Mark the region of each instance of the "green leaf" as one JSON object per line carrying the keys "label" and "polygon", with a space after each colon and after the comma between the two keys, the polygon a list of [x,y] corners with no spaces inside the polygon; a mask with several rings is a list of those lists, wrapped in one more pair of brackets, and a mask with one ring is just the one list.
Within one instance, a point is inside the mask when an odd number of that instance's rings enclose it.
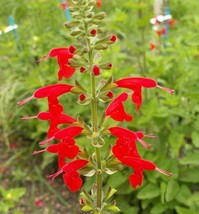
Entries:
{"label": "green leaf", "polygon": [[194,207],[198,209],[199,209],[199,192],[195,192],[188,200],[188,202],[189,206]]}
{"label": "green leaf", "polygon": [[137,195],[137,198],[142,200],[145,199],[151,199],[156,197],[160,195],[160,191],[157,185],[152,184],[148,184],[146,185],[140,189]]}
{"label": "green leaf", "polygon": [[175,208],[177,212],[177,214],[197,214],[198,212],[188,209],[180,207],[176,206],[178,207],[175,207]]}
{"label": "green leaf", "polygon": [[193,168],[187,168],[185,172],[185,170],[180,173],[179,180],[184,182],[197,183],[199,182],[199,171],[197,167]]}
{"label": "green leaf", "polygon": [[173,153],[174,151],[175,156],[178,156],[179,154],[180,149],[185,143],[184,138],[184,134],[177,132],[171,132],[171,134],[169,136],[169,140],[168,142],[171,146]]}
{"label": "green leaf", "polygon": [[182,185],[179,192],[176,197],[176,200],[181,203],[187,205],[188,205],[188,200],[186,200],[192,196],[192,194],[188,186],[184,185]]}
{"label": "green leaf", "polygon": [[117,206],[113,205],[109,205],[105,207],[106,209],[114,212],[119,212],[120,210]]}
{"label": "green leaf", "polygon": [[161,182],[160,186],[161,200],[162,203],[165,203],[165,196],[166,188],[167,186],[165,182]]}
{"label": "green leaf", "polygon": [[81,210],[87,212],[94,210],[94,208],[93,207],[89,205],[85,205]]}
{"label": "green leaf", "polygon": [[150,214],[158,214],[165,213],[165,210],[168,208],[164,205],[166,204],[163,204],[159,202],[160,203],[155,204],[155,207],[154,205],[150,211]]}
{"label": "green leaf", "polygon": [[199,165],[199,157],[198,159],[199,155],[199,152],[194,152],[184,157],[180,160],[180,164],[185,165],[191,164],[192,165]]}
{"label": "green leaf", "polygon": [[173,180],[169,181],[166,188],[165,197],[165,201],[168,202],[172,201],[176,196],[180,190],[180,187],[177,181]]}
{"label": "green leaf", "polygon": [[196,146],[198,149],[199,147],[199,133],[195,131],[195,132],[192,133],[192,141],[195,147]]}

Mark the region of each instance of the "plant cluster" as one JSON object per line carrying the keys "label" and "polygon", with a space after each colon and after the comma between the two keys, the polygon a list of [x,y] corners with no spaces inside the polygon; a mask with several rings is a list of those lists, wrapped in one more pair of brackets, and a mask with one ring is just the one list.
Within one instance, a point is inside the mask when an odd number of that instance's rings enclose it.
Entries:
{"label": "plant cluster", "polygon": [[[102,60],[101,52],[109,48],[109,46],[115,43],[118,38],[114,35],[107,35],[104,28],[104,21],[106,14],[103,12],[96,13],[92,10],[95,4],[95,0],[72,0],[73,4],[70,8],[72,16],[72,21],[65,23],[65,27],[70,30],[70,35],[75,37],[79,43],[68,47],[54,48],[37,62],[41,62],[49,58],[57,58],[58,67],[58,81],[67,80],[76,75],[84,75],[90,88],[84,85],[76,79],[73,84],[59,83],[54,84],[43,87],[36,90],[33,95],[17,104],[21,106],[33,99],[41,99],[46,98],[48,102],[48,111],[39,113],[35,116],[29,116],[21,118],[24,120],[36,118],[49,121],[49,128],[47,134],[47,139],[39,143],[42,146],[51,143],[51,144],[41,150],[33,152],[34,155],[45,151],[58,154],[58,164],[59,170],[54,174],[49,176],[53,181],[58,175],[63,174],[63,179],[67,187],[73,192],[78,191],[82,185],[82,181],[80,174],[86,176],[96,176],[96,181],[90,191],[83,189],[80,201],[83,206],[82,210],[94,213],[107,213],[119,211],[115,201],[110,199],[116,191],[110,186],[107,191],[103,191],[103,180],[105,175],[111,175],[122,169],[123,165],[130,167],[133,171],[129,177],[130,184],[134,188],[142,184],[144,170],[155,170],[168,176],[173,175],[161,169],[154,163],[148,160],[142,158],[137,149],[137,142],[141,144],[147,150],[153,148],[142,139],[145,137],[153,138],[156,136],[144,134],[142,131],[134,131],[118,126],[111,125],[111,120],[119,122],[125,121],[130,122],[134,118],[125,111],[124,104],[130,96],[133,104],[138,112],[142,103],[142,88],[159,88],[173,95],[173,90],[160,86],[154,79],[143,77],[129,77],[116,80],[111,76],[108,80],[101,78],[104,71],[112,69],[112,63]],[[91,121],[87,122],[79,115],[75,118],[64,113],[64,106],[59,102],[59,97],[71,93],[78,94],[78,104],[86,106],[90,104]],[[89,146],[92,145],[92,152],[88,151],[86,143],[82,149],[75,143],[75,137],[85,135],[90,141]],[[112,146],[103,138],[107,135],[111,135],[117,138],[116,143]],[[126,92],[122,92],[117,96],[112,92],[116,89],[121,89],[129,90]],[[110,102],[108,106],[103,111],[99,112],[99,105]],[[106,154],[102,155],[101,149],[109,144]],[[53,140],[60,141],[57,143],[52,143]]]}

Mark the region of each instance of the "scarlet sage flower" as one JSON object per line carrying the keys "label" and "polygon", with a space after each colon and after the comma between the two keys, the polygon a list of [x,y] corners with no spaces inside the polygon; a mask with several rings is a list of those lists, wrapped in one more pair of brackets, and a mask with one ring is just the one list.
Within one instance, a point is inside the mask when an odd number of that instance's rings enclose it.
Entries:
{"label": "scarlet sage flower", "polygon": [[119,88],[125,88],[133,90],[134,93],[132,95],[132,101],[136,106],[136,108],[137,112],[140,108],[142,103],[142,87],[147,88],[154,88],[156,87],[161,89],[173,95],[174,94],[174,90],[168,88],[164,88],[164,87],[158,85],[156,81],[152,79],[143,77],[131,77],[127,78],[121,79],[117,81],[114,82],[118,85]]}
{"label": "scarlet sage flower", "polygon": [[162,169],[158,168],[154,163],[147,160],[146,160],[139,158],[129,157],[125,157],[121,160],[122,164],[129,166],[133,169],[134,173],[131,175],[130,175],[129,179],[130,183],[133,188],[136,188],[136,186],[140,186],[142,184],[142,180],[144,176],[143,175],[143,171],[146,170],[151,170],[149,171],[155,170],[167,176],[172,176],[172,173],[167,172]]}
{"label": "scarlet sage flower", "polygon": [[48,176],[50,179],[51,177],[53,181],[59,174],[66,172],[65,173],[63,176],[63,179],[66,185],[70,190],[70,191],[74,192],[78,191],[81,187],[83,182],[79,175],[79,173],[77,171],[85,166],[88,162],[89,161],[85,160],[79,159],[64,165],[58,172],[52,175]]}
{"label": "scarlet sage flower", "polygon": [[116,142],[116,144],[112,147],[112,151],[114,155],[118,160],[123,161],[121,160],[125,157],[133,157],[140,158],[140,156],[138,152],[136,147],[136,143],[135,140],[131,139],[128,139],[124,137],[123,138],[119,138]]}
{"label": "scarlet sage flower", "polygon": [[42,150],[36,151],[33,152],[33,155],[41,153],[47,151],[50,153],[57,153],[60,160],[61,159],[66,159],[64,158],[72,159],[76,157],[80,150],[79,149],[79,148],[75,143],[74,139],[70,138],[67,138],[59,143],[50,145],[46,148]]}
{"label": "scarlet sage flower", "polygon": [[48,98],[48,99],[52,105],[54,100],[56,104],[58,102],[57,100],[58,96],[59,96],[66,93],[70,92],[71,90],[74,86],[66,84],[53,84],[55,85],[51,85],[47,86],[37,89],[31,97],[26,98],[26,99],[21,101],[17,103],[20,107],[21,106],[26,103],[35,98],[39,99],[40,98]]}
{"label": "scarlet sage flower", "polygon": [[129,121],[133,120],[132,119],[132,116],[126,113],[124,109],[124,105],[122,103],[126,101],[128,97],[128,94],[124,92],[121,94],[110,103],[105,112],[106,117],[107,116],[109,116],[113,119],[120,122],[124,120]]}
{"label": "scarlet sage flower", "polygon": [[141,139],[144,137],[149,137],[153,138],[156,136],[150,135],[145,135],[141,132],[134,132],[130,130],[120,127],[112,127],[108,129],[111,133],[111,134],[119,139],[123,139],[123,138],[127,139],[131,141],[135,141],[136,140],[140,143],[147,149],[151,149],[152,147]]}
{"label": "scarlet sage flower", "polygon": [[55,135],[50,138],[39,143],[41,145],[43,145],[49,142],[54,139],[58,140],[62,140],[70,138],[72,139],[77,136],[80,135],[83,130],[83,128],[78,126],[72,126],[62,129],[55,133]]}
{"label": "scarlet sage flower", "polygon": [[26,116],[21,119],[24,120],[37,118],[41,120],[49,120],[50,122],[50,126],[48,130],[48,138],[52,137],[58,130],[59,132],[58,125],[63,124],[71,124],[77,121],[76,119],[66,114],[62,114],[63,108],[61,105],[56,105],[54,106],[50,106],[50,112],[42,112],[35,116]]}
{"label": "scarlet sage flower", "polygon": [[57,57],[57,61],[59,65],[60,68],[58,72],[58,77],[59,81],[63,79],[64,78],[68,79],[69,78],[74,74],[75,70],[75,68],[70,67],[69,58],[70,60],[73,56],[73,52],[74,53],[76,49],[72,46],[68,47],[70,48],[55,48],[50,51],[49,54],[46,55],[41,58],[41,59],[37,61],[40,62],[50,57],[51,58]]}

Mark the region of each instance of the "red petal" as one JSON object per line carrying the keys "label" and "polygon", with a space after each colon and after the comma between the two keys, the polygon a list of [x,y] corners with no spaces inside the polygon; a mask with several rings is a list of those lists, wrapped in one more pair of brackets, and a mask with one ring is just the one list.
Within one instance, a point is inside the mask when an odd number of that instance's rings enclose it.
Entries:
{"label": "red petal", "polygon": [[34,93],[34,97],[37,98],[42,98],[50,96],[55,97],[57,97],[65,93],[70,92],[73,86],[72,85],[64,84],[56,84],[52,85],[46,86],[45,87],[37,89]]}
{"label": "red petal", "polygon": [[58,151],[58,144],[52,144],[54,145],[50,145],[47,147],[47,151],[51,153],[57,153]]}
{"label": "red petal", "polygon": [[70,190],[71,192],[75,192],[79,190],[81,188],[82,184],[83,183],[81,178],[79,176],[78,172],[75,171],[75,172],[69,174],[65,173],[63,176],[63,179],[66,185]]}
{"label": "red petal", "polygon": [[59,70],[58,73],[58,77],[59,81],[63,79],[64,78],[68,79],[74,74],[75,70],[75,68],[72,68],[67,65],[61,65]]}
{"label": "red petal", "polygon": [[49,56],[53,58],[54,57],[58,56],[60,54],[65,54],[69,53],[69,49],[67,48],[55,48],[50,51]]}
{"label": "red petal", "polygon": [[133,90],[137,87],[141,86],[147,88],[152,88],[157,86],[157,84],[155,80],[149,78],[141,77],[129,77],[131,78],[127,78],[121,79],[115,82],[119,87],[124,88],[128,88]]}
{"label": "red petal", "polygon": [[136,169],[145,170],[154,170],[156,169],[156,165],[153,163],[149,161],[142,159],[130,157],[127,157],[123,158],[122,162],[123,164],[131,167]]}
{"label": "red petal", "polygon": [[88,162],[87,160],[77,159],[79,160],[76,160],[72,162],[71,162],[63,167],[63,171],[68,172],[66,173],[70,173],[78,170],[84,167]]}
{"label": "red petal", "polygon": [[38,114],[38,118],[41,120],[50,120],[51,118],[51,113],[49,112],[42,112]]}
{"label": "red petal", "polygon": [[122,138],[124,137],[132,140],[136,140],[137,138],[136,134],[129,130],[121,127],[113,127],[109,128],[109,130],[113,136],[117,137],[118,138]]}
{"label": "red petal", "polygon": [[110,115],[115,109],[115,107],[116,109],[118,105],[127,100],[128,96],[129,95],[125,92],[124,92],[121,94],[110,103],[106,110],[106,116]]}
{"label": "red petal", "polygon": [[83,130],[84,129],[78,126],[71,126],[66,128],[65,128],[59,131],[55,134],[55,139],[61,140],[67,138],[67,137],[72,138],[76,137],[76,136],[80,135]]}
{"label": "red petal", "polygon": [[143,176],[142,172],[138,173],[140,174],[135,174],[135,173],[131,175],[130,174],[129,180],[132,187],[135,188],[138,186],[140,186],[142,184]]}

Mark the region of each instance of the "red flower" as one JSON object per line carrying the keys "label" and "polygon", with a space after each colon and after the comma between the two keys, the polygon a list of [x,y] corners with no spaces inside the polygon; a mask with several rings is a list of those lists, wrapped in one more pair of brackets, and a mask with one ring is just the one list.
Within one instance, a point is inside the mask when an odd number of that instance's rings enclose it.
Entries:
{"label": "red flower", "polygon": [[84,167],[88,162],[87,160],[83,160],[79,159],[64,165],[58,172],[52,175],[48,176],[50,179],[51,177],[53,181],[55,178],[56,177],[62,173],[65,172],[65,174],[63,176],[64,181],[66,185],[70,190],[70,191],[74,192],[78,191],[81,187],[83,182],[79,175],[80,174],[76,171]]}
{"label": "red flower", "polygon": [[97,8],[98,7],[102,7],[102,3],[101,0],[97,0],[96,3]]}
{"label": "red flower", "polygon": [[150,49],[151,51],[156,49],[156,45],[155,44],[151,42],[149,45],[150,45]]}
{"label": "red flower", "polygon": [[47,151],[51,153],[57,153],[60,159],[64,160],[66,158],[72,159],[76,157],[80,150],[79,149],[79,148],[75,143],[74,139],[70,138],[67,138],[59,143],[50,145],[46,148],[42,150],[36,151],[33,152],[33,155],[41,153]]}
{"label": "red flower", "polygon": [[70,48],[55,48],[50,51],[48,55],[43,56],[38,62],[40,62],[50,57],[52,58],[57,57],[57,61],[59,65],[60,68],[58,72],[58,76],[59,80],[62,80],[64,78],[68,79],[69,78],[74,74],[75,70],[75,68],[70,67],[69,63],[69,59],[73,57],[73,53],[74,53],[76,49],[72,46],[68,47]]}
{"label": "red flower", "polygon": [[58,104],[59,105],[53,105],[49,104],[49,108],[50,112],[42,112],[35,116],[27,116],[22,118],[22,120],[32,119],[37,118],[41,120],[50,120],[50,127],[48,131],[48,138],[52,137],[58,130],[59,132],[58,125],[63,124],[69,124],[73,123],[77,121],[76,119],[66,114],[62,114],[63,109],[62,105]]}
{"label": "red flower", "polygon": [[44,207],[46,205],[43,203],[44,202],[38,199],[35,199],[35,204],[40,207]]}
{"label": "red flower", "polygon": [[143,175],[143,171],[146,170],[155,170],[167,176],[172,176],[172,173],[167,172],[157,167],[154,163],[147,160],[146,160],[139,158],[129,157],[125,157],[121,160],[120,160],[122,163],[123,164],[131,167],[134,171],[134,172],[131,176],[130,174],[129,180],[133,188],[136,188],[136,186],[140,186],[142,183]]}
{"label": "red flower", "polygon": [[137,140],[139,142],[147,149],[151,149],[152,147],[141,139],[145,137],[145,136],[148,137],[154,138],[156,136],[150,135],[145,135],[141,132],[134,132],[130,130],[120,127],[112,127],[108,129],[111,133],[114,136],[120,139],[128,139],[128,141],[133,141]]}
{"label": "red flower", "polygon": [[70,138],[72,139],[77,136],[80,135],[83,130],[84,129],[78,126],[71,126],[63,129],[62,129],[55,133],[55,135],[50,138],[39,143],[41,145],[43,145],[49,142],[54,139],[59,140],[64,140]]}
{"label": "red flower", "polygon": [[105,113],[107,117],[108,116],[109,116],[113,119],[120,122],[124,120],[129,121],[133,120],[132,119],[132,116],[127,114],[124,109],[124,107],[122,103],[126,101],[128,97],[128,94],[124,92],[121,94],[111,102],[107,108]]}
{"label": "red flower", "polygon": [[155,80],[149,78],[141,77],[131,77],[127,78],[121,79],[115,82],[118,86],[118,87],[123,88],[127,88],[133,90],[134,93],[132,95],[132,101],[136,106],[136,110],[139,110],[141,106],[142,102],[142,96],[141,91],[142,87],[147,88],[152,88],[157,87],[170,93],[170,94],[174,94],[174,90],[166,88],[163,87],[158,85]]}
{"label": "red flower", "polygon": [[28,98],[17,103],[20,107],[21,106],[27,102],[33,99],[34,98],[45,98],[47,97],[49,101],[49,103],[58,103],[57,97],[63,94],[70,92],[71,90],[74,86],[66,84],[53,84],[55,85],[51,85],[47,86],[37,89],[31,97],[28,97]]}
{"label": "red flower", "polygon": [[168,22],[169,26],[173,28],[175,24],[176,20],[172,19],[168,20]]}

